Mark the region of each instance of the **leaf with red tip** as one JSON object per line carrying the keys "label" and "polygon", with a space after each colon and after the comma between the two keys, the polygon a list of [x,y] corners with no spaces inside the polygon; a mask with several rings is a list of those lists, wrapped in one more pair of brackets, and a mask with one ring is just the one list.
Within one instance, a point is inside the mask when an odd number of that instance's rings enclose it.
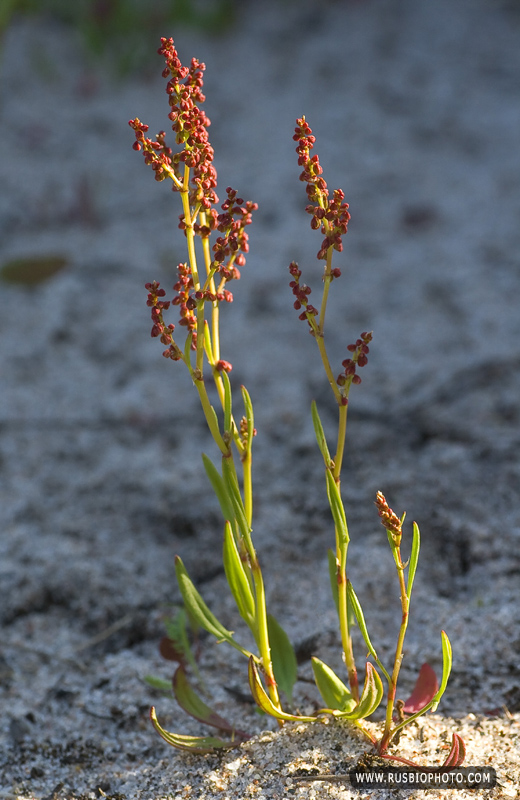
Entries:
{"label": "leaf with red tip", "polygon": [[189,684],[184,668],[180,665],[174,675],[172,683],[174,695],[181,708],[192,717],[208,725],[230,733],[242,740],[249,738],[248,734],[242,731],[235,730],[234,726],[214,711],[202,701]]}
{"label": "leaf with red tip", "polygon": [[453,733],[452,743],[452,747],[447,757],[442,766],[452,768],[456,768],[461,766],[466,756],[466,745],[460,735]]}
{"label": "leaf with red tip", "polygon": [[411,695],[405,703],[403,709],[404,714],[413,714],[421,710],[432,701],[438,691],[438,681],[435,673],[432,667],[428,663],[424,663],[421,668],[415,686]]}

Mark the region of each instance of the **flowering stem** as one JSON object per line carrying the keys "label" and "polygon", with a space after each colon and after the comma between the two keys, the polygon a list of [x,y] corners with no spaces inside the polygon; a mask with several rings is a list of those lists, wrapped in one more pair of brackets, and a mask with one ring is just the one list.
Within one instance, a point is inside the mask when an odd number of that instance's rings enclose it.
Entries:
{"label": "flowering stem", "polygon": [[389,507],[383,494],[378,492],[376,502],[381,520],[386,529],[389,543],[397,570],[400,592],[402,616],[396,647],[393,670],[389,682],[384,732],[377,749],[382,754],[386,749],[396,731],[396,727],[392,728],[398,678],[403,658],[403,647],[409,619],[410,594],[406,586],[404,573],[406,566],[402,561],[400,547],[402,535],[402,527],[405,515],[400,519]]}
{"label": "flowering stem", "polygon": [[338,482],[340,479],[345,444],[347,420],[348,404],[340,404],[339,409],[338,434],[337,439],[337,447],[334,459],[334,477]]}
{"label": "flowering stem", "polygon": [[394,552],[399,579],[401,597],[402,617],[400,629],[398,637],[394,662],[394,666],[388,691],[386,715],[384,732],[378,748],[380,753],[385,751],[395,731],[392,730],[393,720],[393,714],[399,673],[403,657],[403,648],[409,617],[409,599],[407,595],[404,577],[404,566],[401,561],[400,553],[400,549],[396,548]]}

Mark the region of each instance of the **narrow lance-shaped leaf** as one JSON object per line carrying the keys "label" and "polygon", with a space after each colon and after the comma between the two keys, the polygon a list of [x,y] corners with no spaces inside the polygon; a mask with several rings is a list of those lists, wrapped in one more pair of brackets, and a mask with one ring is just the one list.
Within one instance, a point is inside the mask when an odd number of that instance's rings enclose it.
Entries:
{"label": "narrow lance-shaped leaf", "polygon": [[389,674],[380,661],[370,639],[361,605],[354,590],[350,581],[347,581],[347,591],[350,605],[354,613],[356,620],[369,652],[373,657],[385,676],[385,677],[389,684],[392,682]]}
{"label": "narrow lance-shaped leaf", "polygon": [[332,461],[328,447],[322,424],[320,419],[315,401],[312,401],[311,407],[313,424],[318,445],[324,459],[325,465],[328,469],[331,465]]}
{"label": "narrow lance-shaped leaf", "polygon": [[236,603],[240,614],[256,637],[255,601],[242,559],[241,559],[232,531],[230,523],[226,522],[224,533],[224,540],[223,555],[224,567],[227,581]]}
{"label": "narrow lance-shaped leaf", "polygon": [[441,631],[443,662],[443,671],[441,683],[438,691],[433,699],[432,712],[436,710],[447,685],[452,666],[452,651],[451,644],[447,635],[444,631]]}
{"label": "narrow lance-shaped leaf", "polygon": [[258,668],[256,665],[253,656],[249,660],[249,683],[253,697],[259,708],[269,715],[277,719],[285,721],[290,721],[311,722],[315,721],[315,717],[299,716],[287,713],[282,711],[275,706],[269,697],[262,684]]}
{"label": "narrow lance-shaped leaf", "polygon": [[348,712],[353,711],[356,706],[356,702],[352,696],[351,692],[330,667],[318,658],[312,657],[312,666],[316,684],[319,691],[327,708]]}
{"label": "narrow lance-shaped leaf", "polygon": [[153,706],[150,711],[150,717],[151,721],[159,735],[169,744],[179,749],[187,751],[196,754],[205,754],[221,749],[230,749],[239,746],[243,740],[231,741],[226,741],[218,737],[198,737],[171,733],[162,728],[157,719],[155,709]]}
{"label": "narrow lance-shaped leaf", "polygon": [[233,638],[233,633],[223,626],[209,609],[196,589],[187,572],[179,556],[175,556],[175,569],[179,586],[186,608],[200,626],[209,632],[219,640],[226,641],[245,656],[249,658],[252,654],[236,642]]}
{"label": "narrow lance-shaped leaf", "polygon": [[205,469],[220,506],[223,516],[226,521],[233,521],[235,517],[234,512],[233,505],[229,496],[226,484],[216,467],[206,455],[202,453],[202,458]]}
{"label": "narrow lance-shaped leaf", "polygon": [[297,659],[292,645],[286,632],[272,614],[268,614],[267,619],[268,633],[271,650],[271,657],[275,679],[280,689],[282,689],[289,701],[291,702],[293,689],[297,679]]}
{"label": "narrow lance-shaped leaf", "polygon": [[224,718],[210,708],[196,693],[190,685],[187,678],[186,672],[182,666],[179,666],[173,677],[172,684],[174,695],[179,705],[187,714],[204,723],[220,730],[226,731],[243,740],[249,738],[248,734],[242,731],[238,730]]}
{"label": "narrow lance-shaped leaf", "polygon": [[413,535],[412,546],[408,569],[407,590],[407,597],[410,598],[418,562],[420,547],[420,533],[419,528],[415,522],[413,524]]}
{"label": "narrow lance-shaped leaf", "polygon": [[157,690],[166,692],[171,695],[172,687],[171,680],[166,680],[162,678],[156,676],[150,675],[146,675],[143,679],[148,685]]}
{"label": "narrow lance-shaped leaf", "polygon": [[339,488],[331,472],[328,468],[326,471],[327,491],[330,506],[335,525],[339,535],[341,548],[345,548],[348,545],[349,539],[346,517],[341,497]]}
{"label": "narrow lance-shaped leaf", "polygon": [[243,536],[247,538],[250,530],[247,520],[244,506],[232,457],[224,457],[222,459],[222,473],[225,484],[227,490],[227,494],[232,504],[234,515],[234,519],[236,519],[240,530]]}
{"label": "narrow lance-shaped leaf", "polygon": [[247,450],[250,454],[253,442],[254,420],[254,415],[252,402],[249,394],[246,388],[242,385],[241,390],[244,405],[245,415],[247,421],[248,429]]}

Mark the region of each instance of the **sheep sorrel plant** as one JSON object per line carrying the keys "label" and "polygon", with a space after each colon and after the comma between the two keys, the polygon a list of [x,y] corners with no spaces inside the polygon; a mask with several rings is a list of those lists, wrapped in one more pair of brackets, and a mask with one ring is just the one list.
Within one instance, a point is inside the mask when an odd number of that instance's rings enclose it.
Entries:
{"label": "sheep sorrel plant", "polygon": [[[336,378],[329,360],[324,332],[327,306],[333,283],[340,277],[340,268],[331,266],[334,253],[341,251],[350,216],[343,192],[337,188],[330,196],[317,155],[310,156],[316,139],[303,116],[295,128],[300,178],[306,185],[311,226],[324,235],[317,256],[323,264],[323,290],[318,308],[310,304],[311,289],[301,281],[301,271],[294,261],[289,268],[295,308],[315,339],[338,411],[337,442],[331,455],[315,402],[312,406],[312,418],[325,469],[325,485],[335,530],[335,548],[328,552],[332,593],[337,610],[346,677],[346,683],[326,664],[314,656],[312,663],[315,681],[325,706],[307,717],[291,711],[292,690],[297,679],[296,658],[289,638],[275,618],[267,612],[264,580],[252,537],[253,501],[252,455],[255,430],[252,400],[244,386],[240,390],[243,415],[236,417],[236,394],[230,381],[231,363],[222,357],[220,343],[220,315],[222,306],[234,300],[228,285],[240,278],[239,269],[245,265],[248,242],[246,229],[257,206],[240,198],[234,189],[226,188],[226,198],[218,211],[217,178],[208,131],[210,122],[201,107],[205,99],[202,90],[205,65],[193,59],[189,68],[181,64],[172,39],[162,39],[159,53],[165,58],[170,117],[178,151],[168,147],[164,130],[153,140],[146,137],[148,127],[137,118],[129,122],[135,133],[134,150],[142,151],[158,182],[169,178],[183,205],[179,224],[187,243],[187,261],[178,265],[178,277],[171,300],[155,281],[146,285],[153,324],[151,335],[161,340],[166,358],[183,363],[191,375],[211,435],[220,453],[220,466],[204,454],[201,459],[224,518],[223,557],[226,578],[240,614],[252,634],[257,652],[251,652],[219,621],[202,599],[179,556],[175,558],[176,574],[185,609],[161,644],[162,655],[180,663],[173,678],[173,691],[181,707],[196,718],[231,734],[229,742],[219,737],[194,737],[166,732],[160,725],[152,707],[150,716],[156,729],[169,744],[195,753],[236,746],[247,737],[209,708],[190,685],[187,672],[195,666],[182,620],[188,620],[239,651],[247,659],[250,690],[259,708],[282,724],[286,721],[314,722],[327,716],[349,721],[369,739],[379,756],[409,764],[413,763],[387,752],[390,743],[396,743],[402,728],[428,711],[435,711],[446,687],[451,667],[451,647],[447,635],[442,631],[443,675],[439,686],[432,668],[423,664],[411,697],[405,702],[398,700],[396,693],[420,544],[419,529],[414,522],[409,558],[404,561],[401,548],[405,515],[397,516],[379,491],[375,502],[395,564],[401,603],[401,620],[392,667],[385,667],[371,642],[361,605],[347,569],[349,533],[340,489],[349,397],[352,386],[361,382],[358,371],[366,365],[373,334],[364,331],[348,349],[342,372]],[[358,626],[368,651],[362,687],[359,681],[351,635],[354,624]],[[386,683],[386,716],[380,738],[375,738],[362,723],[384,702],[383,678]],[[463,763],[465,752],[463,740],[454,733],[452,748],[441,769],[451,769]],[[182,343],[174,334],[175,325],[164,321],[170,306],[179,306],[179,325],[185,332]],[[282,707],[280,689],[289,703]]]}

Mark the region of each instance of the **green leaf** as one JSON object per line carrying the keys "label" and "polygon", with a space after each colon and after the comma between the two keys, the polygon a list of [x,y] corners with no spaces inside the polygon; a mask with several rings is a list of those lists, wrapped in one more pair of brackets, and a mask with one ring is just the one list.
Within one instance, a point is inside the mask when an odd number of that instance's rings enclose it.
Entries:
{"label": "green leaf", "polygon": [[420,533],[419,528],[415,522],[413,524],[413,535],[412,546],[408,569],[407,590],[407,597],[410,599],[418,561],[420,548]]}
{"label": "green leaf", "polygon": [[326,468],[329,469],[332,461],[326,440],[322,424],[320,419],[315,401],[312,401],[311,408],[313,424],[318,445],[324,459]]}
{"label": "green leaf", "polygon": [[224,567],[227,581],[236,603],[240,614],[255,636],[256,633],[256,619],[255,615],[256,611],[255,601],[243,562],[240,556],[232,531],[230,523],[226,521],[224,532],[224,542],[223,555]]}
{"label": "green leaf", "polygon": [[162,728],[158,722],[154,706],[150,711],[150,719],[156,730],[163,739],[169,744],[179,749],[198,754],[212,753],[214,750],[229,749],[239,746],[242,740],[232,741],[227,741],[223,740],[218,737],[197,737],[171,733]]}
{"label": "green leaf", "polygon": [[330,578],[331,589],[337,613],[339,614],[339,598],[337,574],[337,564],[335,551],[329,548],[327,553],[328,557],[329,576]]}
{"label": "green leaf", "polygon": [[371,663],[367,661],[364,688],[359,703],[352,712],[336,712],[334,716],[350,720],[356,720],[368,717],[377,709],[381,702],[384,692],[383,684],[379,675]]}
{"label": "green leaf", "polygon": [[353,611],[359,628],[363,636],[364,640],[369,652],[373,657],[384,674],[389,684],[391,683],[390,675],[380,662],[374,647],[371,642],[368,632],[361,605],[354,590],[350,581],[347,581],[347,589],[349,604]]}
{"label": "green leaf", "polygon": [[339,488],[330,470],[326,469],[327,492],[330,506],[335,525],[338,532],[340,546],[342,550],[342,558],[346,558],[346,548],[349,542],[349,537],[346,517]]}
{"label": "green leaf", "polygon": [[280,689],[282,689],[289,701],[291,703],[293,689],[297,679],[297,662],[295,652],[287,634],[274,616],[268,613],[267,618],[268,633],[271,650],[271,657],[275,679]]}
{"label": "green leaf", "polygon": [[223,516],[226,521],[233,521],[235,517],[233,507],[225,482],[215,466],[207,456],[203,452],[202,458],[205,469],[213,489],[220,505]]}
{"label": "green leaf", "polygon": [[347,686],[342,682],[332,669],[318,658],[312,657],[312,665],[315,681],[319,691],[327,707],[333,709],[342,711],[351,712],[356,706],[356,702]]}
{"label": "green leaf", "polygon": [[243,740],[249,738],[249,735],[242,731],[238,731],[229,722],[214,711],[197,695],[188,682],[186,672],[182,666],[179,666],[174,675],[172,683],[174,695],[181,708],[188,714],[198,720],[206,724],[224,731],[229,732]]}
{"label": "green leaf", "polygon": [[157,690],[166,692],[171,693],[172,689],[172,684],[171,680],[167,680],[151,675],[146,675],[143,679],[148,685]]}
{"label": "green leaf", "polygon": [[452,668],[452,650],[450,641],[445,631],[441,631],[443,662],[443,671],[441,683],[438,691],[433,700],[431,709],[432,713],[436,711],[441,698],[446,688]]}
{"label": "green leaf", "polygon": [[233,638],[233,633],[225,628],[218,620],[209,609],[196,589],[189,576],[179,556],[175,556],[175,568],[179,587],[187,610],[193,617],[199,625],[214,636],[219,640],[225,641],[247,657],[251,656],[252,654],[239,645]]}
{"label": "green leaf", "polygon": [[234,515],[234,519],[236,519],[243,536],[248,536],[250,529],[247,520],[244,506],[232,457],[227,457],[223,456],[222,461],[222,472],[227,494],[232,504]]}
{"label": "green leaf", "polygon": [[276,707],[269,697],[262,684],[258,668],[255,663],[254,657],[252,655],[249,660],[249,669],[248,667],[249,683],[253,697],[259,708],[267,714],[277,719],[285,721],[315,722],[315,717],[311,717],[299,716],[286,713]]}
{"label": "green leaf", "polygon": [[247,451],[249,454],[251,451],[253,442],[254,420],[253,405],[249,394],[246,388],[242,385],[241,390],[248,428]]}

